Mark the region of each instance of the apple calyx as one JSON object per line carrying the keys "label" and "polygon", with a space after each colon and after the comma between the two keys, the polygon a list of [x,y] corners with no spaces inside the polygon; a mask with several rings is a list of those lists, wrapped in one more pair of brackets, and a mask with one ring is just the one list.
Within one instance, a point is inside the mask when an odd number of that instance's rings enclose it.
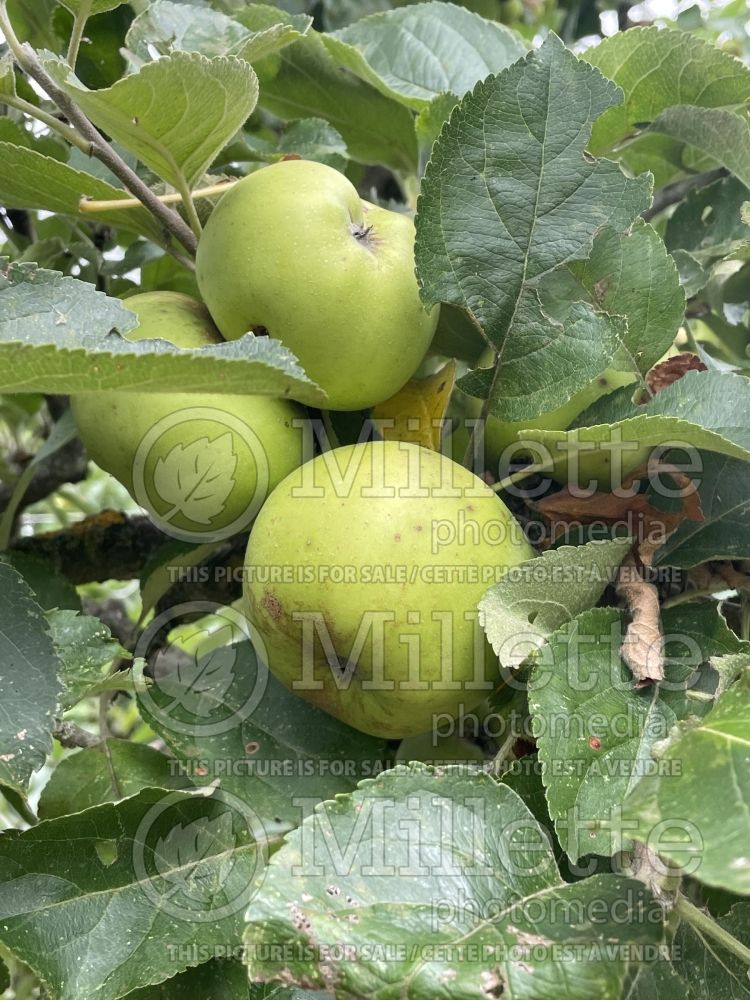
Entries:
{"label": "apple calyx", "polygon": [[373,224],[357,223],[351,223],[350,231],[356,240],[367,245],[369,249],[373,250],[373,240],[370,239],[370,234],[372,233],[374,226]]}

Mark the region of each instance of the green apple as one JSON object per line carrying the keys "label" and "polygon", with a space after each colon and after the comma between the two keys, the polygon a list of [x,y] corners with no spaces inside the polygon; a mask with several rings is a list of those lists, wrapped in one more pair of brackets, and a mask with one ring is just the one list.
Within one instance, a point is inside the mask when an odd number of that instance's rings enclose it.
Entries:
{"label": "green apple", "polygon": [[296,355],[307,374],[327,392],[330,410],[355,410],[367,408],[393,396],[416,371],[429,346],[437,323],[439,309],[425,310],[419,296],[414,263],[414,225],[410,217],[363,202],[347,177],[327,165],[303,160],[288,160],[261,168],[235,185],[223,196],[211,216],[200,241],[197,258],[197,278],[201,294],[225,339],[236,339],[252,330],[278,339]]}
{"label": "green apple", "polygon": [[[636,381],[635,373],[609,368],[565,403],[536,417],[514,422],[491,416],[487,420],[484,437],[484,457],[486,466],[496,473],[500,465],[507,466],[509,458],[514,461],[532,454],[536,462],[544,458],[531,443],[526,447],[518,433],[524,430],[564,431],[577,419],[580,414],[604,395]],[[608,489],[611,481],[611,452],[604,449],[579,454],[577,479],[582,482],[593,479],[604,484],[601,488]],[[454,394],[457,412],[470,422],[479,418],[483,401],[467,395],[457,389]],[[646,459],[639,450],[630,450],[623,453],[623,475]],[[551,477],[561,482],[567,481],[569,471],[574,465],[562,459],[551,472]],[[480,358],[478,367],[487,367],[492,364],[494,355],[492,349],[487,349]],[[459,447],[465,436],[459,433],[460,427],[453,432]],[[462,456],[454,454],[454,458],[460,460]]]}
{"label": "green apple", "polygon": [[256,521],[248,545],[245,568],[245,609],[266,648],[259,651],[273,673],[295,693],[362,731],[391,739],[426,732],[437,714],[453,716],[476,707],[500,682],[498,663],[477,622],[477,603],[502,571],[535,555],[520,527],[500,499],[479,478],[441,454],[403,441],[376,441],[347,446],[323,454],[292,473],[274,491]]}
{"label": "green apple", "polygon": [[[245,529],[272,488],[309,456],[301,420],[305,411],[292,402],[266,396],[201,393],[154,393],[99,391],[73,396],[72,407],[81,437],[92,460],[119,480],[143,508],[169,533],[192,540],[213,540]],[[139,317],[140,326],[127,335],[130,340],[161,339],[188,350],[222,341],[204,305],[188,296],[166,291],[135,295],[123,303]]]}
{"label": "green apple", "polygon": [[432,765],[451,764],[483,764],[485,756],[480,747],[473,743],[456,735],[440,737],[431,731],[426,733],[404,739],[400,745],[395,756],[396,763],[408,763],[417,761]]}

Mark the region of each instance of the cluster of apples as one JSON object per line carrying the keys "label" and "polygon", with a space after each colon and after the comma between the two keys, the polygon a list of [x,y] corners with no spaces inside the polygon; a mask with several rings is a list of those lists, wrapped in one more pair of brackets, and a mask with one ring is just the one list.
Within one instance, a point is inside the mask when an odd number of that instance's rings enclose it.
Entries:
{"label": "cluster of apples", "polygon": [[[245,606],[272,672],[296,693],[365,732],[399,739],[428,730],[436,716],[478,706],[499,683],[498,664],[477,623],[477,603],[498,571],[534,556],[507,507],[482,480],[444,455],[402,442],[371,441],[311,456],[302,407],[290,400],[261,395],[228,395],[207,390],[199,393],[95,392],[75,397],[72,406],[90,457],[115,476],[158,521],[195,540],[245,528],[254,520],[246,558]],[[130,338],[161,339],[183,349],[199,348],[252,333],[277,338],[293,352],[308,375],[326,392],[331,410],[364,410],[394,395],[418,369],[429,349],[439,316],[422,305],[414,270],[414,226],[410,217],[363,202],[350,182],[335,169],[313,162],[290,160],[259,169],[227,191],[212,214],[199,244],[196,275],[203,303],[169,291],[140,294],[125,300],[141,322]],[[514,429],[494,419],[487,434],[502,445]],[[569,408],[560,417],[568,422],[577,414]],[[579,410],[591,400],[587,397],[571,405]]]}

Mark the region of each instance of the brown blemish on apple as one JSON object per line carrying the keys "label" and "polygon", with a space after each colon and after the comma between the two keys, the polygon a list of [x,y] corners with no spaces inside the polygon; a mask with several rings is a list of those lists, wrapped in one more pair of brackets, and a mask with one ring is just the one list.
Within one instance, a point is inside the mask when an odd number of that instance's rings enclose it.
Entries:
{"label": "brown blemish on apple", "polygon": [[260,603],[261,607],[272,619],[277,620],[282,614],[282,606],[278,599],[271,593],[265,593]]}

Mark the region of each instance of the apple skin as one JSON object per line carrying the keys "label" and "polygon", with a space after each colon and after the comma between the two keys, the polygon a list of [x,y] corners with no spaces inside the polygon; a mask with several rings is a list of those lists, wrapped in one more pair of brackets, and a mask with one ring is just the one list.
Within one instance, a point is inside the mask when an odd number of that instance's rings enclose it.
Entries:
{"label": "apple skin", "polygon": [[438,737],[432,731],[404,739],[396,752],[395,763],[408,763],[416,761],[436,766],[448,764],[482,765],[486,758],[480,747],[473,743],[456,735]]}
{"label": "apple skin", "polygon": [[[147,509],[157,523],[181,537],[207,538],[230,529],[242,531],[273,487],[310,456],[303,428],[292,426],[295,418],[303,419],[306,411],[292,402],[267,396],[202,393],[151,393],[104,391],[76,395],[70,400],[79,432],[91,459],[121,482],[139,504]],[[126,336],[128,340],[161,339],[185,349],[202,347],[222,340],[203,304],[181,293],[165,291],[135,295],[123,301],[138,317],[141,325]],[[193,495],[208,494],[208,504],[188,503],[175,513],[175,503],[165,499],[154,478],[158,464],[171,456],[168,477],[189,479],[196,462],[206,471]],[[147,451],[142,477],[134,474],[140,444],[162,419],[166,427]],[[218,476],[231,492],[211,501],[213,476]],[[179,420],[181,411],[187,416],[198,407],[205,411],[188,420]]]}
{"label": "apple skin", "polygon": [[[433,715],[473,709],[501,683],[497,661],[482,633],[476,616],[477,603],[495,579],[495,572],[534,557],[534,553],[508,509],[485,483],[446,457],[409,442],[377,441],[345,446],[322,455],[293,472],[271,495],[253,527],[246,555],[245,604],[247,615],[264,641],[269,668],[290,690],[359,730],[382,737],[397,738],[423,733],[433,726]],[[310,617],[317,614],[330,639],[331,666]],[[354,665],[347,685],[343,671],[351,654]],[[378,674],[377,656],[382,629],[382,672]],[[350,477],[345,486],[335,481],[339,474]],[[357,637],[365,642],[354,656]],[[391,574],[384,581],[376,572]]]}
{"label": "apple skin", "polygon": [[[496,473],[503,453],[509,448],[508,456],[516,460],[532,454],[536,461],[538,457],[534,448],[525,449],[517,435],[524,430],[564,431],[576,420],[580,414],[604,395],[636,381],[636,374],[608,368],[588,385],[559,407],[523,421],[506,421],[494,416],[488,417],[484,438],[484,456],[487,467]],[[611,484],[611,455],[605,450],[581,453],[578,462],[580,471],[577,479],[584,484],[589,480],[596,480],[605,491]],[[471,397],[457,389],[454,395],[457,409],[471,420],[477,419],[481,413],[482,401],[475,397]],[[646,459],[650,449],[646,449],[644,458],[641,451],[626,451],[623,455],[623,475]],[[568,461],[560,461],[548,475],[562,484],[568,481]],[[478,367],[487,367],[493,363],[493,351],[489,349],[479,358]],[[453,431],[458,448],[463,439],[459,428]],[[463,457],[454,453],[454,457],[459,460]]]}
{"label": "apple skin", "polygon": [[307,374],[327,392],[329,410],[363,410],[393,396],[417,370],[429,346],[437,324],[439,309],[426,310],[421,302],[415,274],[413,221],[408,216],[364,203],[347,177],[327,165],[301,160],[287,160],[259,169],[238,183],[223,196],[207,223],[199,244],[195,270],[201,294],[224,338],[231,340],[260,328],[292,350]]}

